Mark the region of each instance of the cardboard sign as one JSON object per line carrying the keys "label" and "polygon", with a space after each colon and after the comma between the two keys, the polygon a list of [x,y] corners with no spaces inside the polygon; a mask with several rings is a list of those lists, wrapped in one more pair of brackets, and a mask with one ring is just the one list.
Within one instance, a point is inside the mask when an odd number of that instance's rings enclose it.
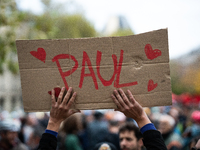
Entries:
{"label": "cardboard sign", "polygon": [[171,86],[169,64],[168,41],[167,29],[163,29],[136,35],[120,37],[83,38],[79,39],[36,40],[16,40],[21,80],[22,93],[24,108],[25,112],[49,111],[51,107],[51,89],[55,88],[56,92],[59,93],[60,88],[64,86],[67,88],[72,87],[77,93],[76,103],[75,108],[82,109],[111,109],[116,107],[111,98],[111,95],[114,89],[121,88],[125,90],[130,89],[137,101],[143,106],[152,106],[171,105],[172,101],[171,94]]}

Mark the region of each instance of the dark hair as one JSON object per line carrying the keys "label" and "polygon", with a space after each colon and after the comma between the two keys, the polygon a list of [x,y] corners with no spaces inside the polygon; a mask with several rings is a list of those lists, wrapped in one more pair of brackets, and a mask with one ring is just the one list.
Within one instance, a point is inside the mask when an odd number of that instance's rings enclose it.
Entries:
{"label": "dark hair", "polygon": [[118,121],[114,120],[110,120],[108,123],[110,124],[108,125],[115,127],[113,126],[117,127],[119,126],[119,125]]}
{"label": "dark hair", "polygon": [[126,131],[133,131],[134,132],[137,139],[138,140],[142,138],[142,134],[137,126],[132,122],[126,122],[126,123],[122,125],[119,129],[119,134]]}
{"label": "dark hair", "polygon": [[73,134],[73,133],[78,131],[79,129],[79,124],[77,115],[74,114],[72,115],[66,119],[63,123],[63,131],[68,134]]}
{"label": "dark hair", "polygon": [[96,120],[101,120],[99,119],[103,118],[104,114],[98,111],[95,111],[93,115]]}

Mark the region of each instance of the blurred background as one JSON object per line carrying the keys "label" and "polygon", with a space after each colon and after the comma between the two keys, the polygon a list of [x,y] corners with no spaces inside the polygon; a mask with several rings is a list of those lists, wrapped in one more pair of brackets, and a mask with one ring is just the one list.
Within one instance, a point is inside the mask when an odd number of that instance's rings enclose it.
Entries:
{"label": "blurred background", "polygon": [[[48,113],[24,113],[23,108],[18,61],[15,43],[15,39],[45,39],[68,38],[94,37],[113,36],[122,36],[142,33],[163,28],[168,28],[169,40],[169,50],[170,62],[173,106],[145,108],[149,116],[157,122],[160,114],[168,114],[175,109],[177,114],[175,117],[176,123],[180,125],[179,132],[183,139],[189,135],[185,133],[187,128],[197,124],[199,128],[195,132],[200,131],[200,113],[196,113],[196,116],[192,115],[195,111],[199,112],[200,106],[200,15],[200,1],[196,0],[179,0],[175,1],[171,0],[165,1],[153,0],[149,1],[145,0],[94,0],[34,0],[30,1],[26,0],[0,0],[0,120],[7,118],[11,118],[18,122],[20,128],[27,124],[28,120],[32,119],[31,127],[41,121],[45,127],[46,119],[48,119]],[[118,122],[128,120],[123,115],[119,113],[114,114],[113,111],[105,111],[101,110],[105,122],[113,119]],[[87,111],[82,111],[82,115],[86,118],[86,124],[90,122],[94,119],[94,115],[96,111],[89,110]],[[190,133],[190,141],[194,136]],[[187,146],[189,139],[185,145]]]}

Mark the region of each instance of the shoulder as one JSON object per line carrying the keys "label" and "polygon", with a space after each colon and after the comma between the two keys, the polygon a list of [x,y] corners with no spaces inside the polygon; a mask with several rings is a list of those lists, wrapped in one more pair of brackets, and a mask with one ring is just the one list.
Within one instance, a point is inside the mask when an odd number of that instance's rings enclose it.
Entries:
{"label": "shoulder", "polygon": [[159,131],[157,130],[148,130],[144,132],[143,135],[144,138],[149,138],[147,137],[153,138],[151,137],[157,138],[155,137],[160,138],[161,136],[161,135]]}

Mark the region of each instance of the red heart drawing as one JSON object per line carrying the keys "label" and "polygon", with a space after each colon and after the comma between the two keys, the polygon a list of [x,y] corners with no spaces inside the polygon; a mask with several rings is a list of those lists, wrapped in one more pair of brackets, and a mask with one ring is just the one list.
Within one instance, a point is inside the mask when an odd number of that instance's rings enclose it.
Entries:
{"label": "red heart drawing", "polygon": [[42,48],[38,48],[37,51],[31,51],[30,54],[40,60],[44,62],[45,64],[46,57],[46,53],[44,49]]}
{"label": "red heart drawing", "polygon": [[145,51],[147,58],[153,60],[153,59],[159,57],[157,56],[161,56],[161,51],[158,49],[153,50],[151,45],[150,44],[146,44],[145,49]]}
{"label": "red heart drawing", "polygon": [[157,87],[157,83],[154,84],[153,80],[151,78],[148,83],[148,92],[153,90]]}
{"label": "red heart drawing", "polygon": [[[54,87],[55,93],[55,97],[57,98],[58,97],[61,90],[61,88],[57,87],[55,89]],[[51,95],[53,93],[50,91],[47,92]]]}

